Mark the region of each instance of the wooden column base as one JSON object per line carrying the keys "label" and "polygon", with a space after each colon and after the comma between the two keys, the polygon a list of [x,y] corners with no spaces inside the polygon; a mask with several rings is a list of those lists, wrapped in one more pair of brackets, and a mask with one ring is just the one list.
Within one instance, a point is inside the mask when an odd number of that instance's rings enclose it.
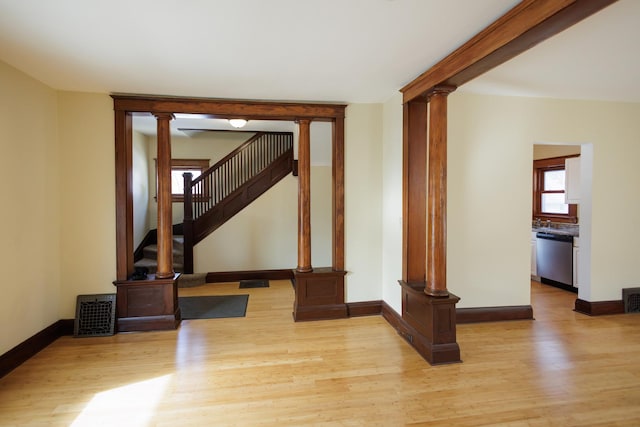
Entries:
{"label": "wooden column base", "polygon": [[117,332],[147,331],[156,330],[169,330],[176,329],[180,323],[181,317],[177,293],[177,279],[181,273],[176,273],[172,278],[162,279],[156,279],[154,275],[149,275],[147,280],[130,280],[113,282],[117,289],[116,303],[117,309]]}
{"label": "wooden column base", "polygon": [[403,323],[399,332],[430,364],[434,365],[461,362],[459,346],[456,341],[456,313],[455,306],[460,298],[450,293],[447,297],[432,297],[424,293],[425,283],[410,283],[399,281],[402,288],[402,315]]}
{"label": "wooden column base", "polygon": [[343,271],[335,271],[328,267],[326,268],[315,268],[310,272],[302,272],[294,271],[295,289],[295,296],[293,316],[295,321],[301,321],[331,319],[344,318],[348,317],[347,306],[344,301],[344,275],[347,273]]}

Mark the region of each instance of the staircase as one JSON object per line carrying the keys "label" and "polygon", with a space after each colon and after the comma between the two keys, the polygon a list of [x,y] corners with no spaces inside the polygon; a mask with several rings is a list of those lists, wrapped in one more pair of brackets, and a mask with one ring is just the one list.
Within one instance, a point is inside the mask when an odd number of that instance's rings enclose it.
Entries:
{"label": "staircase", "polygon": [[[157,244],[153,243],[144,246],[142,250],[143,258],[134,263],[134,268],[144,267],[148,269],[148,274],[154,274],[157,269],[157,253],[158,251]],[[180,235],[173,235],[173,268],[175,272],[184,272],[184,236]]]}
{"label": "staircase", "polygon": [[225,157],[193,180],[190,173],[184,174],[185,181],[184,210],[184,273],[193,273],[193,247],[286,176],[293,171],[293,134],[289,132],[259,132]]}
{"label": "staircase", "polygon": [[[293,171],[293,134],[289,132],[258,132],[251,138],[193,180],[190,173],[185,173],[184,224],[173,224],[173,270],[177,272],[189,274],[193,273],[193,246],[202,240],[243,209],[283,178]],[[157,230],[151,230],[135,252],[134,268],[146,267],[150,275],[157,271]]]}

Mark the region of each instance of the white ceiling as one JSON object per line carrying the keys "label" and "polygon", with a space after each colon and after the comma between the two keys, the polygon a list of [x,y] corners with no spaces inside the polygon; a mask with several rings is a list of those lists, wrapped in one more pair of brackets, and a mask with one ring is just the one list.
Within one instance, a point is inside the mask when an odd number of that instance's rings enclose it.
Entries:
{"label": "white ceiling", "polygon": [[640,0],[620,0],[592,16],[502,65],[466,84],[461,90],[490,94],[615,101],[632,102],[640,102]]}
{"label": "white ceiling", "polygon": [[[120,0],[98,1],[76,0],[0,0],[0,59],[56,89],[108,93],[134,93],[225,98],[347,102],[384,102],[402,87],[519,2],[515,0],[306,0]],[[594,16],[459,89],[498,94],[620,100],[640,103],[640,57],[637,46],[640,41],[640,0],[621,0]]]}

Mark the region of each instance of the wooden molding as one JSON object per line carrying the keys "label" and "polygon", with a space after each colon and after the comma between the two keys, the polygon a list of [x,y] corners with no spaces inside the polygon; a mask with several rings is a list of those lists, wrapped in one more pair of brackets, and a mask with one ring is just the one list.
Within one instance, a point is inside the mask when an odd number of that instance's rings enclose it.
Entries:
{"label": "wooden molding", "polygon": [[368,301],[351,303],[347,303],[347,309],[349,317],[356,317],[363,316],[380,315],[382,312],[382,307],[383,301],[378,300],[376,301]]}
{"label": "wooden molding", "polygon": [[506,321],[517,320],[534,320],[532,305],[526,305],[522,306],[483,307],[477,308],[456,308],[456,320],[457,324],[462,324],[486,322]]}
{"label": "wooden molding", "polygon": [[237,100],[202,98],[167,97],[163,96],[123,94],[112,94],[115,111],[165,113],[183,113],[204,114],[212,118],[231,118],[241,116],[249,120],[284,120],[293,121],[301,118],[312,119],[316,121],[331,121],[336,118],[344,118],[346,104],[318,103],[275,102],[248,100]]}
{"label": "wooden molding", "polygon": [[583,300],[578,298],[575,302],[575,306],[574,311],[591,316],[609,315],[618,314],[624,314],[624,301],[620,300],[604,301],[594,301],[592,302]]}
{"label": "wooden molding", "polygon": [[215,283],[234,282],[242,280],[255,280],[259,279],[272,280],[293,280],[294,276],[293,271],[289,269],[282,269],[278,270],[274,269],[275,270],[263,270],[241,271],[213,272],[206,273],[206,283]]}
{"label": "wooden molding", "polygon": [[524,0],[442,60],[401,89],[403,93],[403,102],[406,103],[423,95],[435,86],[443,84],[459,86],[503,63],[615,2],[617,0]]}
{"label": "wooden molding", "polygon": [[7,352],[0,356],[0,378],[1,378],[16,368],[60,337],[67,335],[73,335],[74,323],[74,319],[61,319],[16,346]]}
{"label": "wooden molding", "polygon": [[[228,118],[241,116],[250,119],[294,121],[302,119],[317,121],[333,122],[334,161],[338,161],[343,150],[344,136],[344,121],[346,104],[277,102],[246,100],[233,100],[122,94],[112,94],[115,114],[116,190],[116,243],[117,281],[126,280],[133,271],[133,231],[132,134],[132,114],[188,113],[205,115],[209,117]],[[334,270],[343,270],[344,262],[344,163],[334,164],[333,212],[334,236],[333,255]]]}

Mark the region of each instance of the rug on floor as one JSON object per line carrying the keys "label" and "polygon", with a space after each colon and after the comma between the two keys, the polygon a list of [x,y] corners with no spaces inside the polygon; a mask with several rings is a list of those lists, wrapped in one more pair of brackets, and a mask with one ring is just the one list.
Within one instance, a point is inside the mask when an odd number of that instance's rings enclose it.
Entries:
{"label": "rug on floor", "polygon": [[262,288],[269,287],[269,280],[263,279],[255,279],[251,280],[241,280],[239,286],[239,288],[243,289],[244,288]]}
{"label": "rug on floor", "polygon": [[203,319],[220,318],[245,317],[249,295],[224,295],[222,296],[205,296],[179,297],[179,304],[182,319]]}

